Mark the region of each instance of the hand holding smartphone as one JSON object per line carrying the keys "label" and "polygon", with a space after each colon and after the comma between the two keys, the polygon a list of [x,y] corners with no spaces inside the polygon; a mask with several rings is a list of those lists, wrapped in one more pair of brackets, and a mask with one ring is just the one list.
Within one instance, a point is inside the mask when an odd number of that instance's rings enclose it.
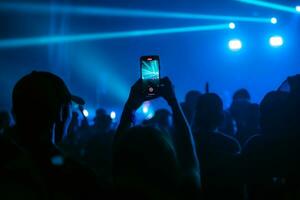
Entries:
{"label": "hand holding smartphone", "polygon": [[159,91],[160,83],[160,63],[159,56],[153,55],[155,56],[142,56],[140,59],[141,78],[143,83],[142,82],[143,85],[142,89],[144,94],[146,97],[150,97],[157,96]]}

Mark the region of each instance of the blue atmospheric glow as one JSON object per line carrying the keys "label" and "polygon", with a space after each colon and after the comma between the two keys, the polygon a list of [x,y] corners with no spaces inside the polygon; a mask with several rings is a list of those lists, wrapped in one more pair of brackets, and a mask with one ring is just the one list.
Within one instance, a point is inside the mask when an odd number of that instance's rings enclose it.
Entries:
{"label": "blue atmospheric glow", "polygon": [[236,27],[235,23],[231,22],[230,24],[229,22],[229,28],[231,29],[235,29]]}
{"label": "blue atmospheric glow", "polygon": [[273,17],[271,19],[271,23],[273,24],[277,24],[277,18]]}
{"label": "blue atmospheric glow", "polygon": [[109,39],[126,38],[144,36],[167,34],[175,33],[194,32],[207,31],[228,29],[228,24],[217,24],[213,25],[199,26],[183,27],[171,28],[161,29],[139,30],[116,32],[97,33],[91,34],[85,34],[57,36],[50,36],[40,37],[28,38],[12,39],[0,40],[0,48],[13,48],[31,46],[36,46],[52,44],[61,43],[80,42],[84,41],[101,40]]}
{"label": "blue atmospheric glow", "polygon": [[89,114],[88,110],[84,109],[83,112],[84,116],[87,117],[89,116]]}
{"label": "blue atmospheric glow", "polygon": [[278,47],[282,46],[284,42],[282,37],[280,36],[272,36],[271,38],[270,36],[269,42],[272,47]]}
{"label": "blue atmospheric glow", "polygon": [[296,6],[295,8],[297,13],[298,11],[300,14],[300,6]]}
{"label": "blue atmospheric glow", "polygon": [[268,23],[270,19],[266,18],[249,17],[237,16],[229,16],[215,15],[197,14],[177,12],[172,12],[156,11],[137,9],[114,8],[104,7],[95,7],[81,6],[59,5],[36,4],[24,3],[0,3],[0,10],[5,11],[12,11],[30,13],[48,14],[51,12],[70,14],[77,15],[102,16],[128,17],[134,17],[157,18],[171,18],[194,19],[214,20],[225,21],[240,21],[249,22]]}
{"label": "blue atmospheric glow", "polygon": [[111,119],[114,119],[112,120],[116,119],[116,112],[114,111],[113,110],[110,114]]}
{"label": "blue atmospheric glow", "polygon": [[277,10],[281,11],[294,13],[297,12],[294,7],[290,7],[285,5],[273,3],[272,2],[268,2],[260,0],[235,0],[243,3],[244,3],[253,5],[261,7],[269,8],[270,9]]}
{"label": "blue atmospheric glow", "polygon": [[229,48],[233,51],[239,51],[242,47],[242,42],[238,39],[233,39],[231,40],[230,40],[228,44]]}

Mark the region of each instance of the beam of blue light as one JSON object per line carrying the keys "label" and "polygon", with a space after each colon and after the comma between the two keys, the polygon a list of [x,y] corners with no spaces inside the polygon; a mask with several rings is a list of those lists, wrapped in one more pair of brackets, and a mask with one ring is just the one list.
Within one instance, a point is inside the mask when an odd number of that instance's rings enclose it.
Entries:
{"label": "beam of blue light", "polygon": [[284,11],[286,12],[297,13],[296,9],[294,8],[296,7],[290,7],[285,5],[273,3],[272,2],[268,2],[259,0],[237,0],[237,1],[248,4],[254,5],[256,6],[268,8],[276,10]]}
{"label": "beam of blue light", "polygon": [[60,13],[79,15],[98,16],[104,16],[127,17],[134,17],[157,18],[170,18],[193,19],[215,20],[224,21],[241,21],[248,22],[269,23],[270,19],[268,18],[249,17],[237,16],[208,15],[202,14],[197,14],[177,12],[153,11],[149,10],[133,9],[116,8],[102,7],[75,6],[65,5],[49,5],[41,4],[19,3],[0,3],[0,11],[12,11],[29,13],[33,13],[46,14],[51,12]]}
{"label": "beam of blue light", "polygon": [[125,38],[156,35],[177,33],[192,32],[208,31],[219,30],[229,29],[227,24],[218,24],[214,25],[198,26],[185,27],[171,28],[161,29],[139,30],[128,31],[118,32],[110,32],[102,33],[86,34],[72,35],[56,36],[34,37],[30,38],[8,39],[0,40],[0,48],[13,48],[31,46],[36,46],[52,44],[59,43],[64,43],[77,42],[97,40]]}
{"label": "beam of blue light", "polygon": [[[127,100],[131,83],[126,80],[123,74],[121,74],[119,70],[115,70],[118,69],[115,62],[106,58],[105,54],[105,50],[100,47],[96,47],[93,45],[84,44],[79,48],[70,51],[70,57],[72,57],[70,65],[80,74],[82,80],[90,84],[96,86],[97,90],[97,99],[102,98],[102,95],[109,95],[120,103],[122,103]],[[89,101],[89,99],[86,100]]]}

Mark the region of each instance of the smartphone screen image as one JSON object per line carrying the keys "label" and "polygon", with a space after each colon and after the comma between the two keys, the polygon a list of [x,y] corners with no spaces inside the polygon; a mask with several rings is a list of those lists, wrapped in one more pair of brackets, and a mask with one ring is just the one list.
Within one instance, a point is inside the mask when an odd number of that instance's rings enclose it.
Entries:
{"label": "smartphone screen image", "polygon": [[156,95],[158,92],[160,81],[160,67],[159,56],[142,56],[140,60],[141,64],[141,76],[143,83],[143,92],[147,94],[148,95]]}

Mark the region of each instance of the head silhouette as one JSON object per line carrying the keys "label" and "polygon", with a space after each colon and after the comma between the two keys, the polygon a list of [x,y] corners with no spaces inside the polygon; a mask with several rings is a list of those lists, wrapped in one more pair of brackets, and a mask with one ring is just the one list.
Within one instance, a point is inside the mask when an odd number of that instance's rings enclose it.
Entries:
{"label": "head silhouette", "polygon": [[270,138],[274,138],[280,134],[285,134],[286,136],[288,121],[287,123],[288,117],[288,97],[289,97],[288,93],[283,92],[279,92],[275,91],[277,92],[269,92],[263,99],[260,105],[260,109],[261,115],[260,122],[262,131],[266,136],[270,136]]}
{"label": "head silhouette", "polygon": [[185,97],[185,102],[181,104],[183,112],[184,112],[186,118],[190,125],[192,123],[194,115],[194,111],[199,97],[202,95],[199,91],[193,90],[192,90],[188,92]]}
{"label": "head silhouette", "polygon": [[201,94],[200,92],[195,90],[192,90],[188,92],[185,97],[185,102],[190,106],[194,107],[197,103],[198,98],[202,95]]}
{"label": "head silhouette", "polygon": [[71,120],[71,104],[72,100],[80,104],[85,103],[81,99],[71,95],[63,80],[54,74],[47,72],[35,72],[35,71],[20,79],[15,86],[13,90],[13,112],[18,132],[17,136],[20,141],[25,144],[38,145],[43,145],[43,143],[49,143],[54,144],[62,140],[68,130],[69,124]]}
{"label": "head silhouette", "polygon": [[105,110],[100,108],[96,110],[96,115],[94,119],[94,124],[96,128],[102,131],[106,131],[110,129],[111,128],[112,120],[110,116],[109,116]]}
{"label": "head silhouette", "polygon": [[245,89],[240,89],[236,91],[233,96],[233,101],[250,101],[251,98],[249,92]]}
{"label": "head silhouette", "polygon": [[147,196],[152,192],[156,194],[168,193],[175,184],[177,175],[177,163],[175,153],[173,148],[163,136],[161,132],[155,128],[145,127],[134,127],[123,133],[116,139],[114,147],[113,162],[113,173],[115,184],[123,190],[135,192],[138,191]]}
{"label": "head silhouette", "polygon": [[198,102],[196,107],[196,111],[194,120],[193,125],[196,130],[199,129],[213,130],[217,128],[222,122],[224,117],[223,108],[223,103],[221,99],[217,94],[211,93],[207,93],[198,98]]}

